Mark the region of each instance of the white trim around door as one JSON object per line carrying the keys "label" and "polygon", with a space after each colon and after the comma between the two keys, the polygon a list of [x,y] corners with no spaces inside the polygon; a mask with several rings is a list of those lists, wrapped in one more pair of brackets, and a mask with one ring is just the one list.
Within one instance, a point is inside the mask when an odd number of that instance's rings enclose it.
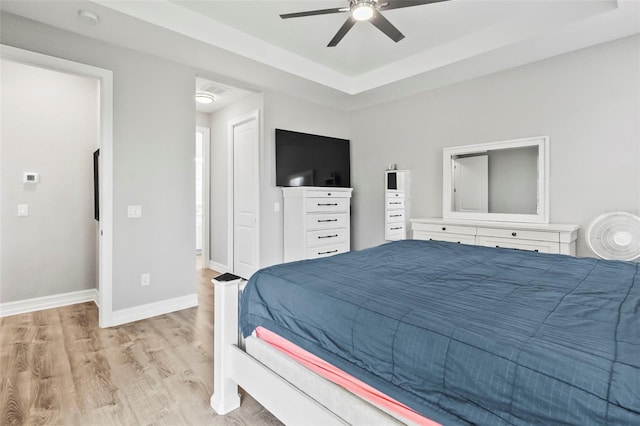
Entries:
{"label": "white trim around door", "polygon": [[99,136],[100,144],[100,154],[101,178],[99,183],[100,203],[100,229],[98,266],[99,270],[98,284],[99,300],[99,324],[101,328],[112,326],[113,225],[113,72],[109,70],[5,45],[0,45],[0,56],[5,59],[24,64],[72,74],[95,78],[99,81],[100,91],[100,132]]}

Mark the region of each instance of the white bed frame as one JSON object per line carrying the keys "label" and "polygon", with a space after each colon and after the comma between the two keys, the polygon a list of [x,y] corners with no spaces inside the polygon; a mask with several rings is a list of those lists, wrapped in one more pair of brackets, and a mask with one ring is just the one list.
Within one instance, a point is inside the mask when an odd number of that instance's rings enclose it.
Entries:
{"label": "white bed frame", "polygon": [[[407,424],[406,420],[401,421],[394,416],[321,377],[312,371],[299,367],[307,373],[316,376],[320,381],[312,386],[300,387],[285,378],[281,368],[279,374],[248,352],[241,349],[238,344],[238,300],[240,285],[243,280],[220,281],[214,280],[214,377],[214,383],[211,407],[219,414],[224,415],[239,407],[241,403],[237,388],[240,386],[282,422],[289,425],[308,424],[312,420],[314,424],[333,425],[356,424]],[[317,395],[313,395],[315,388],[325,387],[324,392],[344,392],[330,399],[341,401],[342,412],[334,412],[335,406],[326,403],[327,398],[321,403]],[[271,355],[286,358],[283,354]],[[358,401],[346,401],[350,397]],[[276,353],[275,349],[266,349]],[[256,337],[248,337],[257,341]]]}

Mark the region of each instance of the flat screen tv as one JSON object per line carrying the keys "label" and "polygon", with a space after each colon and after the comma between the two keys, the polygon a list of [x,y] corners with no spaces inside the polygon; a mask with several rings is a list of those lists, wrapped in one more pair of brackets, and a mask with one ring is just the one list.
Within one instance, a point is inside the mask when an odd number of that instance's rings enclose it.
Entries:
{"label": "flat screen tv", "polygon": [[285,187],[298,186],[339,187],[350,187],[350,151],[349,140],[276,129],[276,185]]}

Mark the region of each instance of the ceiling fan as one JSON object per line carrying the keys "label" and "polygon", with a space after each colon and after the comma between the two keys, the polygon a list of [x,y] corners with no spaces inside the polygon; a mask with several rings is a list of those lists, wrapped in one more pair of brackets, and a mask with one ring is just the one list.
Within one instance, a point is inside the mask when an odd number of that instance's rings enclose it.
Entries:
{"label": "ceiling fan", "polygon": [[440,2],[449,0],[424,0],[420,1],[402,0],[390,0],[383,2],[379,0],[349,0],[349,7],[339,8],[323,9],[310,11],[282,14],[279,16],[283,19],[347,12],[351,14],[329,43],[327,47],[333,47],[337,45],[357,21],[369,21],[376,27],[395,42],[402,40],[405,36],[379,12],[383,11]]}

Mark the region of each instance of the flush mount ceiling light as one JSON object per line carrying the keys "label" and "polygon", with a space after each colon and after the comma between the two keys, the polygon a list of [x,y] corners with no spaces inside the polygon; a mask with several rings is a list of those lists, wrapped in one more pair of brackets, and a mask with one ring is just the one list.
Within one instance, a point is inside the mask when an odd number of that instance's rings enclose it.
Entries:
{"label": "flush mount ceiling light", "polygon": [[92,12],[85,10],[82,10],[78,11],[78,16],[80,20],[86,23],[91,24],[93,25],[98,23],[99,19],[98,15]]}
{"label": "flush mount ceiling light", "polygon": [[360,1],[352,2],[350,9],[353,19],[360,21],[366,21],[372,18],[374,14],[375,6],[374,1],[370,0],[362,0]]}
{"label": "flush mount ceiling light", "polygon": [[205,104],[211,104],[215,100],[214,96],[208,93],[200,92],[195,94],[195,99],[198,103]]}

